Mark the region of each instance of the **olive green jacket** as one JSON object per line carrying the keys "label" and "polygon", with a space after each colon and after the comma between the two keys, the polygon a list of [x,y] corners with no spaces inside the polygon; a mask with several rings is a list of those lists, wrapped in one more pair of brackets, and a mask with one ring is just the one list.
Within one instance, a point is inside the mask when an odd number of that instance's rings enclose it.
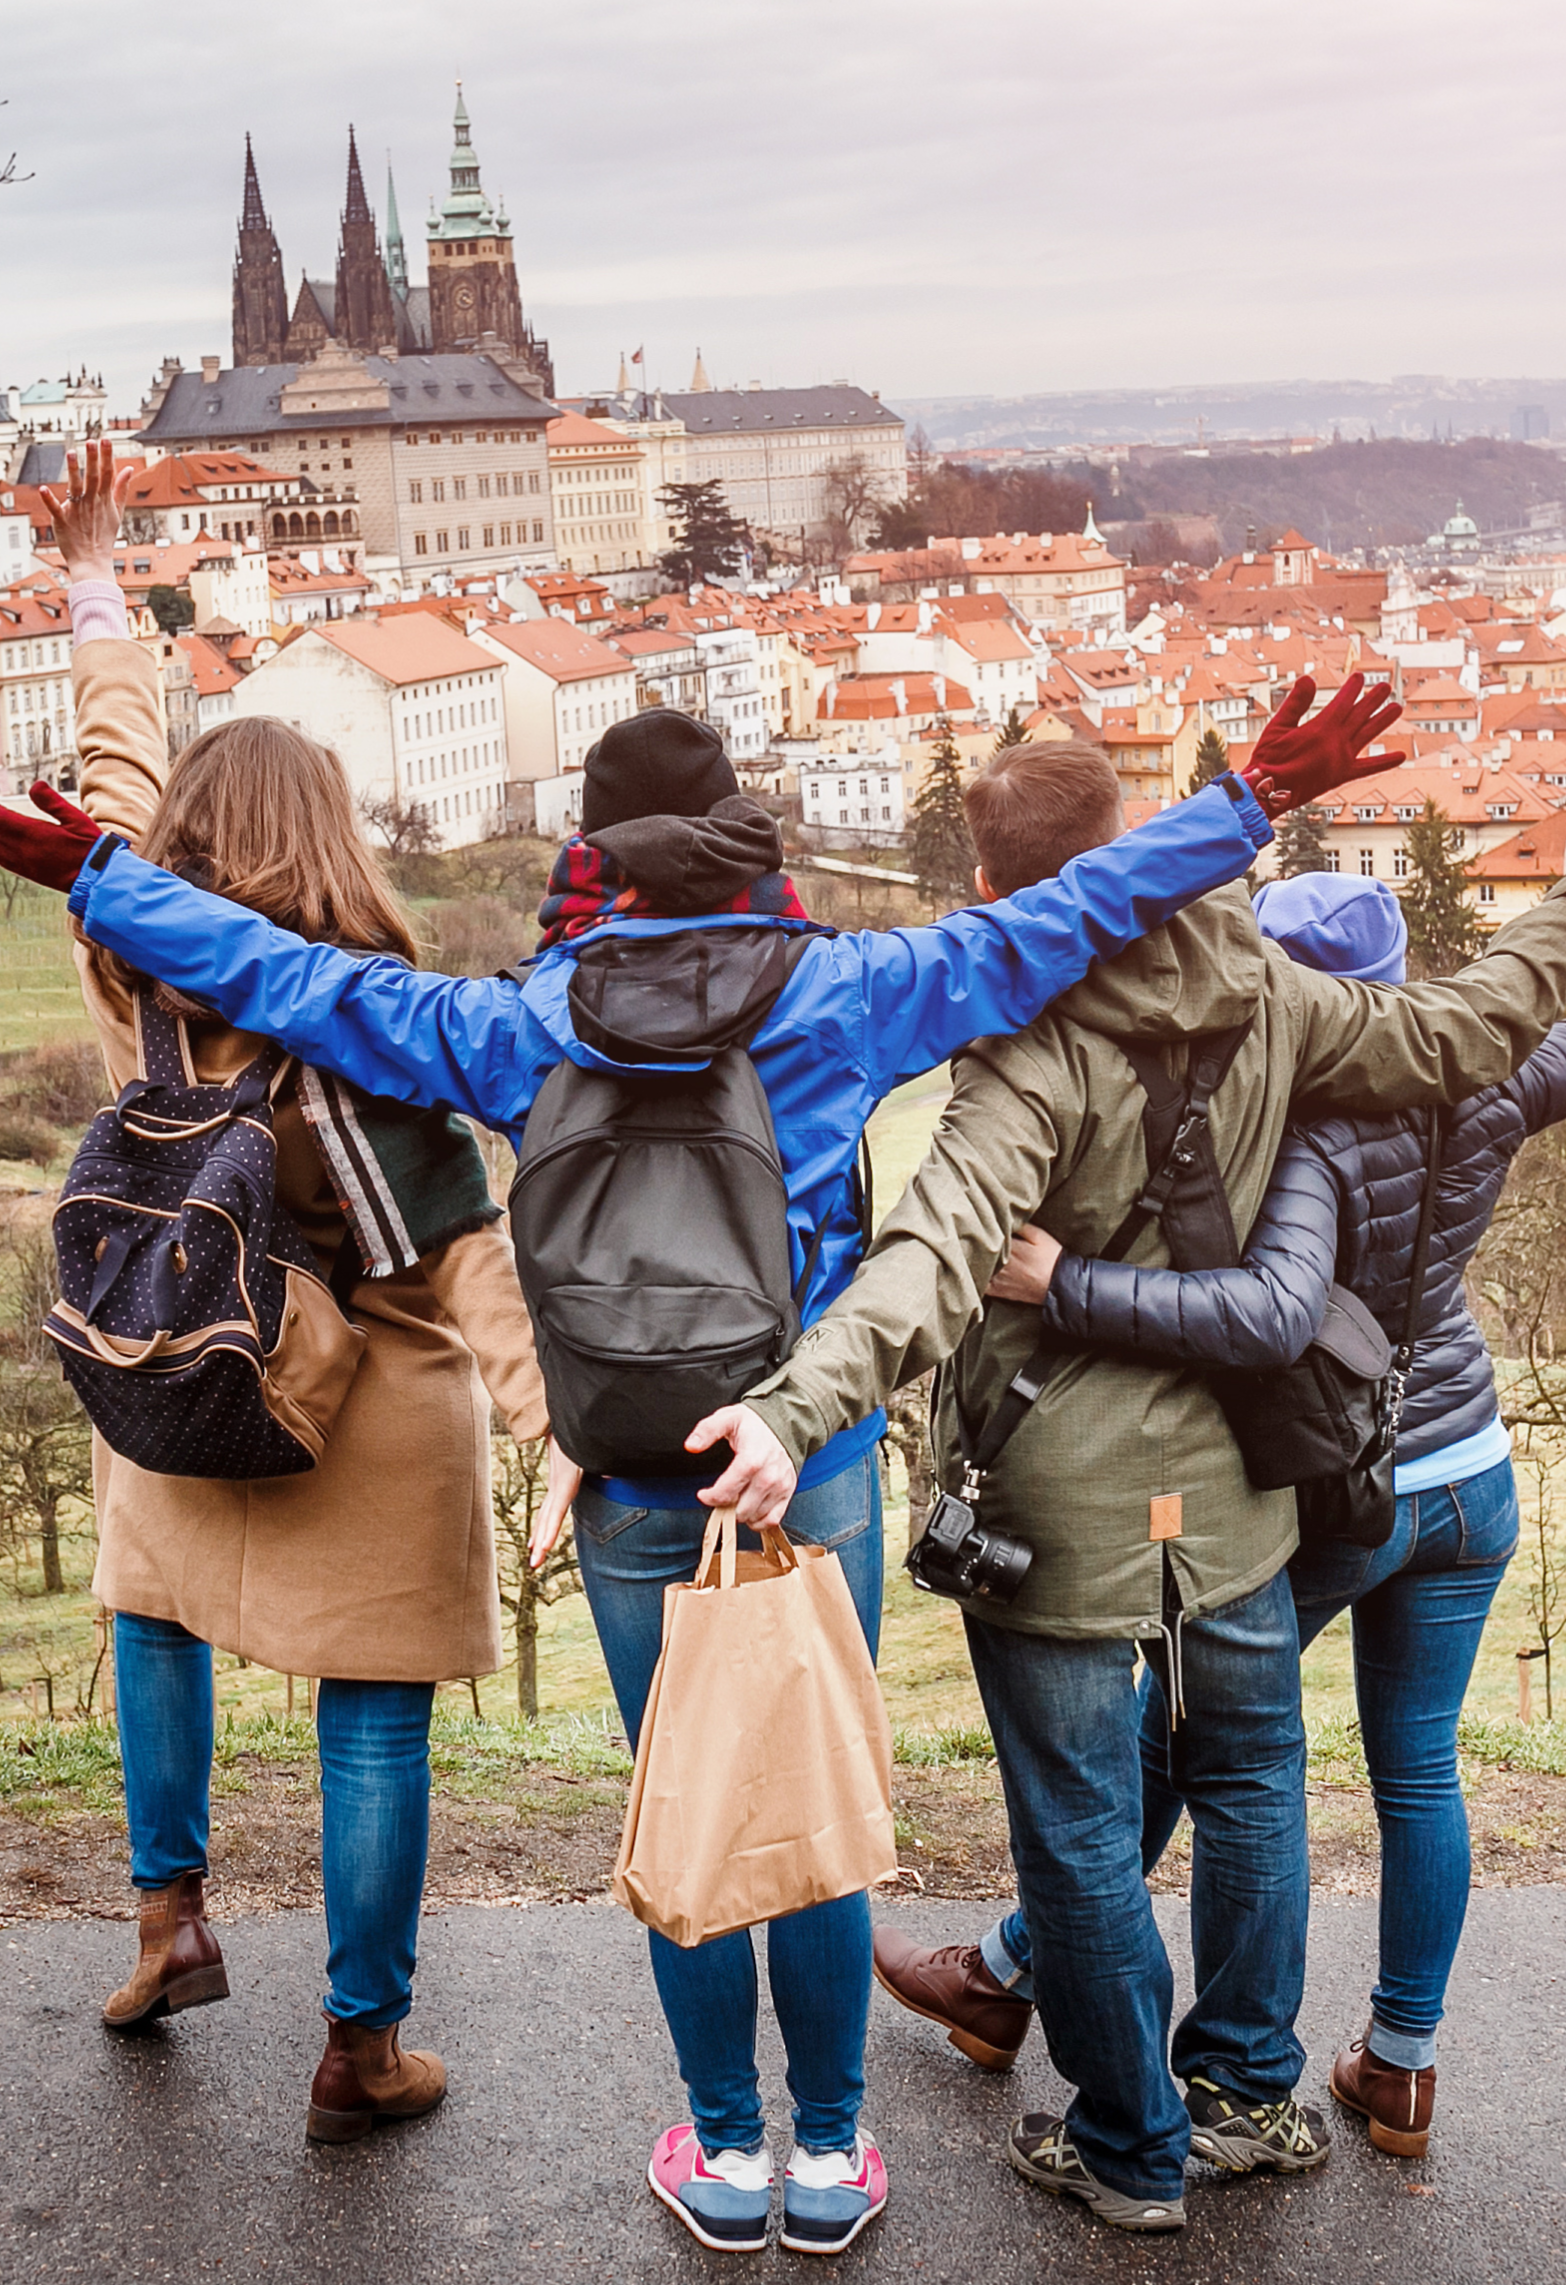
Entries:
{"label": "olive green jacket", "polygon": [[[1242,887],[1220,890],[1088,977],[1015,1038],[980,1040],[954,1063],[955,1091],[931,1147],[851,1286],[800,1340],[788,1364],[747,1398],[799,1462],[904,1382],[949,1357],[933,1435],[940,1481],[953,1490],[961,1479],[953,1400],[976,1433],[1037,1341],[1037,1311],[982,1298],[1017,1226],[1032,1218],[1080,1255],[1099,1252],[1133,1205],[1147,1177],[1142,1092],[1116,1039],[1159,1042],[1178,1072],[1188,1038],[1254,1020],[1211,1107],[1213,1144],[1241,1241],[1256,1218],[1287,1118],[1335,1107],[1374,1111],[1451,1100],[1503,1079],[1537,1046],[1566,1003],[1566,883],[1499,934],[1486,956],[1453,980],[1401,989],[1341,981],[1297,966],[1260,935]],[[1076,1353],[1063,1365],[1007,1448],[983,1491],[983,1520],[1029,1542],[1034,1563],[1015,1604],[980,1607],[985,1620],[1024,1631],[1079,1637],[1156,1634],[1161,1613],[1161,1545],[1167,1545],[1184,1609],[1194,1616],[1251,1592],[1274,1575],[1297,1545],[1293,1494],[1252,1489],[1225,1420],[1197,1370]],[[1180,1537],[1153,1541],[1150,1502],[1180,1495]],[[1153,1224],[1128,1258],[1168,1264],[1160,1230]]]}

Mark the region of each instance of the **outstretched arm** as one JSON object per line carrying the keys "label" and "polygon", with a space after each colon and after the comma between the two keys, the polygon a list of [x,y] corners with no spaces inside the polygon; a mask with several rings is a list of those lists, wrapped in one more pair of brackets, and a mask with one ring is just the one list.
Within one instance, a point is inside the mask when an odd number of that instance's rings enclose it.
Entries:
{"label": "outstretched arm", "polygon": [[1038,1260],[1038,1251],[1018,1243],[990,1285],[991,1296],[1039,1306],[1045,1331],[1069,1343],[1222,1366],[1261,1369],[1295,1362],[1319,1331],[1333,1279],[1337,1248],[1338,1190],[1332,1170],[1307,1140],[1291,1134],[1282,1145],[1263,1205],[1239,1266],[1187,1273],[1062,1253],[1049,1273]]}
{"label": "outstretched arm", "polygon": [[814,958],[833,962],[850,990],[857,983],[863,1006],[863,1065],[878,1096],[945,1059],[977,1036],[1018,1031],[1085,975],[1094,961],[1113,957],[1196,899],[1244,874],[1273,833],[1257,801],[1240,781],[1229,775],[1116,840],[1069,861],[1059,874],[986,906],[964,909],[926,927],[847,935],[823,944]]}

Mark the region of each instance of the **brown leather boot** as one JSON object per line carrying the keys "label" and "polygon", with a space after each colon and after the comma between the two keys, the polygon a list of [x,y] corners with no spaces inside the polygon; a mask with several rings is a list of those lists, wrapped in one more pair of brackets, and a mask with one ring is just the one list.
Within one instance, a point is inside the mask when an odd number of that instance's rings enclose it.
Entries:
{"label": "brown leather boot", "polygon": [[1370,2142],[1385,2153],[1406,2158],[1422,2158],[1427,2154],[1436,2080],[1435,2066],[1413,2070],[1390,2065],[1368,2049],[1369,2026],[1365,2036],[1337,2055],[1331,2074],[1331,2091],[1342,2104],[1368,2118]]}
{"label": "brown leather boot", "polygon": [[947,2029],[950,2043],[983,2068],[996,2072],[1010,2071],[1028,2034],[1033,2012],[1031,2002],[1013,1997],[991,1975],[977,1946],[951,1945],[935,1949],[923,1949],[894,1927],[876,1926],[872,1939],[875,1978],[901,2005]]}
{"label": "brown leather boot", "polygon": [[440,2058],[431,2052],[400,2049],[398,2026],[366,2028],[325,2016],[328,2029],[327,2048],[313,2080],[307,2123],[308,2139],[339,2144],[368,2135],[377,2119],[399,2119],[422,2115],[438,2105],[446,2093],[446,2073]]}
{"label": "brown leather boot", "polygon": [[191,1871],[162,1889],[141,1892],[139,1923],[140,1955],[131,1980],[112,1995],[103,2008],[103,2022],[111,2028],[126,2029],[157,2017],[227,1998],[229,1987],[219,1945],[204,1914],[204,1876]]}

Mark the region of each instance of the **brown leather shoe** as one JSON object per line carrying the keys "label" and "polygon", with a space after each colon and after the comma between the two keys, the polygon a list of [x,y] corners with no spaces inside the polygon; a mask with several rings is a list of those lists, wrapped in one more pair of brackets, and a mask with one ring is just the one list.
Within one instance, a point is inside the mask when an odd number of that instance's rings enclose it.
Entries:
{"label": "brown leather shoe", "polygon": [[1337,2100],[1368,2119],[1370,2142],[1385,2153],[1406,2158],[1422,2158],[1427,2154],[1437,2073],[1434,2066],[1413,2070],[1390,2065],[1369,2050],[1366,2036],[1338,2054],[1331,2073],[1331,2090]]}
{"label": "brown leather shoe", "polygon": [[154,2018],[226,1998],[230,1990],[220,1948],[204,1913],[204,1878],[193,1871],[161,1889],[141,1892],[139,1923],[140,1955],[131,1980],[109,1998],[102,2011],[105,2025],[124,2030]]}
{"label": "brown leather shoe", "polygon": [[893,1926],[876,1926],[872,1939],[875,1978],[902,2006],[946,2028],[951,2043],[983,2068],[996,2072],[1010,2071],[1029,2032],[1033,2003],[1013,1997],[991,1975],[977,1946],[951,1945],[934,1949],[921,1948]]}
{"label": "brown leather shoe", "polygon": [[438,2105],[446,2093],[446,2072],[439,2057],[427,2051],[401,2051],[397,2026],[366,2028],[325,2016],[328,2029],[327,2048],[313,2080],[307,2120],[308,2139],[339,2144],[368,2135],[378,2119],[401,2119],[422,2115]]}

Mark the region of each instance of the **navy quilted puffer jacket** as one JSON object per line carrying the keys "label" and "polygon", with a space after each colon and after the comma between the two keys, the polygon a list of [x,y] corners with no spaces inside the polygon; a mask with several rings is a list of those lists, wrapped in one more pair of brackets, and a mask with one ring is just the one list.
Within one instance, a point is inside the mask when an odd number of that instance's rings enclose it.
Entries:
{"label": "navy quilted puffer jacket", "polygon": [[[1401,1338],[1408,1297],[1407,1275],[1423,1190],[1430,1114],[1413,1112],[1377,1119],[1338,1117],[1289,1134],[1240,1267],[1189,1273],[1062,1255],[1043,1311],[1046,1327],[1070,1340],[1210,1363],[1261,1368],[1293,1360],[1314,1338],[1334,1279],[1359,1295],[1394,1342]],[[1398,1441],[1397,1460],[1410,1463],[1486,1428],[1496,1411],[1493,1369],[1484,1338],[1463,1294],[1464,1271],[1484,1234],[1517,1151],[1528,1137],[1566,1117],[1566,1023],[1560,1023],[1510,1081],[1467,1099],[1451,1115],[1413,1364]]]}

